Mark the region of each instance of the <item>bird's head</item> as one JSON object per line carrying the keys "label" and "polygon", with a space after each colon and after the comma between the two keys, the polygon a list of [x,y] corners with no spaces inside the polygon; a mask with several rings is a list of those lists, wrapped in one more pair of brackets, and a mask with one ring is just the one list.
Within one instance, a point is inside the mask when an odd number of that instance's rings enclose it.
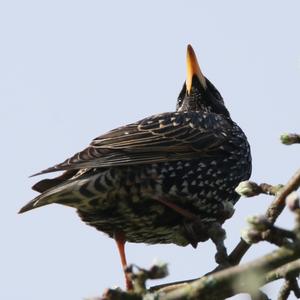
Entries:
{"label": "bird's head", "polygon": [[221,114],[229,117],[229,113],[224,104],[223,98],[218,91],[214,86],[203,74],[200,68],[194,51],[191,45],[188,45],[187,50],[187,78],[180,93],[178,97],[176,111],[193,111],[212,112],[217,114]]}

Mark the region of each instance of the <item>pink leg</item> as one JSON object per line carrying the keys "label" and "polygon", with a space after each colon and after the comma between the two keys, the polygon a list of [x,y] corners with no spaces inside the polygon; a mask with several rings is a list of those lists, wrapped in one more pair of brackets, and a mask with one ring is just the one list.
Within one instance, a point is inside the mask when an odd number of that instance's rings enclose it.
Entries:
{"label": "pink leg", "polygon": [[[114,237],[115,241],[116,241],[119,253],[121,259],[121,263],[123,268],[124,271],[127,265],[125,250],[125,242],[126,244],[125,235],[121,232],[115,232]],[[133,288],[133,286],[131,280],[130,280],[125,272],[125,270],[124,272],[126,285],[126,289],[128,290],[132,290]]]}

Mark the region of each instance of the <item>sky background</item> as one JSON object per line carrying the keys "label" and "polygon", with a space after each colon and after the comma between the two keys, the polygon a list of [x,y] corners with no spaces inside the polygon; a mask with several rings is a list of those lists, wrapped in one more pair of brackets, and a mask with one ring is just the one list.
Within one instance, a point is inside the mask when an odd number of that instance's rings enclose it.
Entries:
{"label": "sky background", "polygon": [[[185,79],[186,44],[191,43],[196,51],[203,73],[212,81],[222,94],[233,119],[241,126],[247,135],[252,148],[253,164],[252,181],[284,184],[299,166],[299,146],[284,146],[278,141],[282,132],[300,132],[299,120],[300,76],[300,1],[178,1],[174,0],[130,1],[65,1],[16,1],[12,0],[0,2],[0,95],[1,171],[0,254],[0,298],[8,300],[21,299],[29,300],[78,299],[101,294],[106,287],[124,286],[123,275],[114,241],[81,222],[72,208],[54,205],[35,210],[23,215],[16,215],[19,209],[37,194],[30,188],[39,178],[27,178],[32,174],[61,161],[83,148],[95,137],[111,129],[156,113],[174,111],[177,96]],[[161,245],[127,244],[128,261],[144,267],[150,266],[154,258],[169,263],[170,275],[165,281],[181,280],[199,276],[213,269],[215,248],[210,241],[196,248]],[[226,223],[228,237],[226,244],[230,251],[237,242],[247,216],[264,212],[272,198],[263,196],[255,198],[242,199],[237,203],[235,216]],[[274,248],[263,243],[251,248],[244,260],[248,261]],[[292,215],[286,212],[278,222],[288,228],[293,224]],[[275,298],[278,283],[266,287],[271,297]],[[233,299],[249,299],[241,295]]]}

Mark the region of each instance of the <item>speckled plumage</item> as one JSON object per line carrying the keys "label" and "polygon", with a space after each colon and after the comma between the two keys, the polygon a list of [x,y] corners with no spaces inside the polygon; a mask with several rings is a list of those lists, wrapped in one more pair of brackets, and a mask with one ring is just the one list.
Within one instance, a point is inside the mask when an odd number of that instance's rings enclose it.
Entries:
{"label": "speckled plumage", "polygon": [[195,246],[198,242],[210,238],[204,230],[195,232],[191,229],[193,221],[162,203],[161,201],[174,204],[196,216],[201,223],[208,225],[213,222],[222,223],[232,215],[234,205],[239,197],[234,190],[238,183],[249,178],[251,171],[251,158],[249,145],[243,132],[231,119],[220,94],[209,81],[193,74],[190,89],[185,84],[178,98],[176,111],[152,116],[139,121],[113,130],[93,140],[89,147],[64,162],[39,173],[65,170],[64,174],[54,179],[46,179],[37,183],[33,188],[41,193],[21,210],[22,212],[51,203],[57,203],[75,207],[83,221],[112,237],[117,232],[124,232],[127,241],[138,243],[172,243],[183,246],[191,243]]}

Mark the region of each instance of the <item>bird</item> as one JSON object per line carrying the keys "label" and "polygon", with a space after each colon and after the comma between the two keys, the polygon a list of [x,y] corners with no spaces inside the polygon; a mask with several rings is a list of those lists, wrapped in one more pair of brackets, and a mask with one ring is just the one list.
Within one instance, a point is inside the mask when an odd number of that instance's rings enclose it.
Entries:
{"label": "bird", "polygon": [[[187,76],[177,99],[175,110],[150,116],[138,121],[112,130],[95,138],[88,147],[62,162],[33,175],[40,175],[52,172],[63,171],[61,175],[51,179],[42,179],[31,188],[40,194],[22,208],[19,214],[39,207],[54,203],[75,208],[83,221],[116,240],[117,245],[123,268],[127,266],[125,251],[125,242],[153,244],[175,244],[181,246],[196,245],[211,238],[217,244],[216,239],[209,233],[216,223],[221,228],[225,220],[231,217],[234,211],[234,206],[240,197],[234,190],[240,182],[248,179],[251,174],[251,152],[247,137],[239,126],[233,121],[221,95],[215,87],[203,74],[192,46],[187,45]],[[132,289],[132,283],[125,271],[125,279],[127,290]]]}

